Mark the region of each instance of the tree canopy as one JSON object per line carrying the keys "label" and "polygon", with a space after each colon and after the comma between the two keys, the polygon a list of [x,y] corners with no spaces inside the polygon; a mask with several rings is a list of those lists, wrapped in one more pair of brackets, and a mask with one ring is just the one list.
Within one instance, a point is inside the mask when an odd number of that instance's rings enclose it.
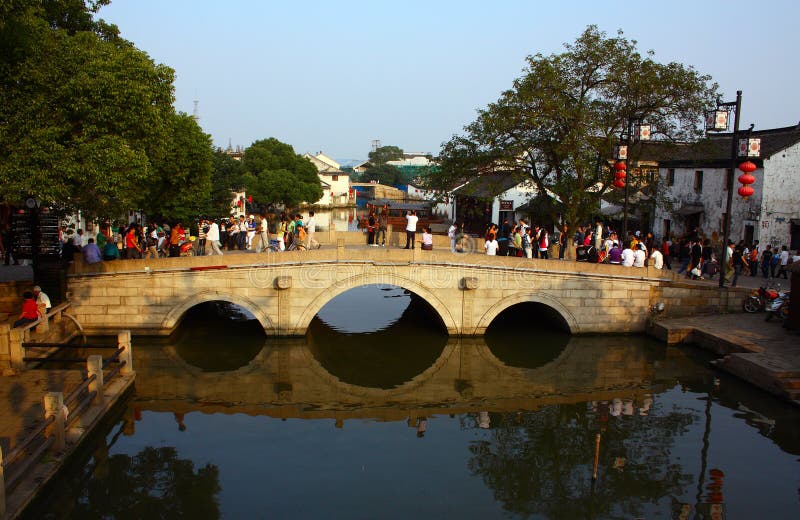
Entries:
{"label": "tree canopy", "polygon": [[463,135],[456,135],[441,147],[441,171],[426,178],[426,185],[445,193],[453,187],[490,172],[513,176],[532,185],[541,193],[553,193],[561,200],[561,205],[554,205],[553,221],[561,220],[572,225],[590,217],[599,207],[599,199],[611,185],[613,177],[609,162],[615,146],[632,121],[645,121],[654,127],[654,137],[665,142],[693,140],[701,135],[700,125],[704,110],[713,105],[717,91],[709,76],[699,74],[694,68],[677,63],[661,64],[654,61],[652,51],[643,56],[637,49],[637,42],[625,39],[621,31],[614,37],[609,37],[595,26],[589,26],[573,44],[566,44],[562,54],[528,56],[524,72],[497,101],[478,111],[477,119],[465,127]]}
{"label": "tree canopy", "polygon": [[21,0],[1,3],[0,10],[0,132],[0,201],[15,203],[32,194],[48,206],[67,211],[81,210],[87,216],[115,217],[131,209],[145,209],[151,214],[171,218],[185,218],[208,200],[212,151],[210,139],[187,114],[177,114],[173,107],[173,69],[153,62],[148,55],[120,36],[117,28],[93,17],[108,0],[45,0],[34,2]]}
{"label": "tree canopy", "polygon": [[382,146],[373,151],[369,152],[368,156],[368,160],[370,164],[377,167],[383,165],[387,162],[393,160],[398,160],[403,158],[403,150],[396,146]]}
{"label": "tree canopy", "polygon": [[310,161],[295,153],[293,147],[274,138],[256,141],[245,150],[242,160],[243,176],[243,184],[256,203],[262,204],[275,203],[282,203],[288,206],[294,206],[302,202],[314,203],[322,197],[322,190],[316,167]]}

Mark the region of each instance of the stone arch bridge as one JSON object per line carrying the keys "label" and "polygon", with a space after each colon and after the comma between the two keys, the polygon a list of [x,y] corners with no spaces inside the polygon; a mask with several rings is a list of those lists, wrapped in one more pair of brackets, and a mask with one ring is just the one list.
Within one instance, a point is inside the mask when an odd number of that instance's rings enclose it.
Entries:
{"label": "stone arch bridge", "polygon": [[513,305],[528,302],[543,304],[557,314],[571,333],[621,333],[645,331],[654,304],[663,303],[666,315],[682,315],[738,308],[741,294],[711,285],[681,281],[668,271],[573,262],[451,253],[446,250],[424,251],[344,245],[342,240],[335,246],[309,251],[119,261],[88,265],[77,259],[68,272],[68,294],[73,314],[89,334],[103,334],[127,328],[135,334],[168,335],[176,329],[187,310],[203,302],[219,300],[234,303],[250,311],[270,336],[302,336],[318,311],[333,298],[349,289],[370,284],[391,284],[411,291],[430,304],[451,336],[481,336],[496,316]]}

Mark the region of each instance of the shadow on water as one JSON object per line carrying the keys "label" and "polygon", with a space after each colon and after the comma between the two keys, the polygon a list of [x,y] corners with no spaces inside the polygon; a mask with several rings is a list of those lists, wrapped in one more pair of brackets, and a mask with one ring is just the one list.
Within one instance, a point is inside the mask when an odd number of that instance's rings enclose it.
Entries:
{"label": "shadow on water", "polygon": [[259,322],[238,306],[223,301],[212,301],[195,306],[187,312],[179,328],[171,337],[164,341],[173,346],[176,352],[185,362],[206,372],[223,372],[235,370],[246,365],[255,358],[265,345],[266,339],[264,332]]}
{"label": "shadow on water", "polygon": [[311,322],[307,335],[308,349],[325,370],[343,382],[358,386],[385,389],[393,388],[409,381],[433,365],[440,356],[447,342],[446,330],[432,307],[420,297],[394,286],[366,286],[348,291],[328,303]]}

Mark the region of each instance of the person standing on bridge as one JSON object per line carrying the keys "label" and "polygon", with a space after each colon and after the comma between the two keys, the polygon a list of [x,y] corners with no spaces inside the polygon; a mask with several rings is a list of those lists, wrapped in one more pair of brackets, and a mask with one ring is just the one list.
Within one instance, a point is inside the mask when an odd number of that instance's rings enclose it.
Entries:
{"label": "person standing on bridge", "polygon": [[388,205],[384,204],[383,208],[382,208],[378,217],[378,231],[376,237],[376,245],[380,240],[380,246],[385,248],[386,239],[386,235],[388,228]]}
{"label": "person standing on bridge", "polygon": [[223,255],[220,246],[220,233],[218,225],[213,218],[208,220],[210,222],[206,236],[207,243],[208,247],[207,256],[211,256],[215,254]]}
{"label": "person standing on bridge", "polygon": [[307,249],[316,249],[320,247],[319,242],[315,238],[316,226],[315,217],[315,213],[312,209],[309,213],[309,217],[305,225],[306,232],[307,238]]}
{"label": "person standing on bridge", "polygon": [[415,210],[411,210],[407,212],[406,218],[407,222],[406,231],[406,245],[404,249],[414,249],[414,244],[417,224],[418,218]]}

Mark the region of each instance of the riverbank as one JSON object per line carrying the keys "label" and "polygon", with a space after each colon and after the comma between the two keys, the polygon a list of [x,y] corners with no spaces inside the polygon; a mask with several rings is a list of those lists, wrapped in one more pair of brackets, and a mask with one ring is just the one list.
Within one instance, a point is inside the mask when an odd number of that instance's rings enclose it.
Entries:
{"label": "riverbank", "polygon": [[671,345],[678,344],[692,344],[722,356],[713,362],[714,366],[730,373],[768,392],[800,406],[800,333],[786,329],[776,322],[765,322],[765,313],[733,313],[731,314],[698,316],[660,320],[650,328],[649,334]]}
{"label": "riverbank", "polygon": [[[47,438],[49,443],[41,443],[38,439],[46,422],[45,400],[56,391],[64,399],[80,390],[86,383],[83,371],[77,368],[68,370],[50,369],[33,369],[0,378],[0,444],[3,465],[0,474],[0,518],[14,519],[18,516],[58,472],[95,428],[124,396],[132,389],[136,373],[120,374],[102,387],[103,400],[93,400],[85,409],[81,402],[67,410],[66,425],[63,448],[58,446],[58,434],[50,431]],[[47,429],[57,427],[55,423]]]}

